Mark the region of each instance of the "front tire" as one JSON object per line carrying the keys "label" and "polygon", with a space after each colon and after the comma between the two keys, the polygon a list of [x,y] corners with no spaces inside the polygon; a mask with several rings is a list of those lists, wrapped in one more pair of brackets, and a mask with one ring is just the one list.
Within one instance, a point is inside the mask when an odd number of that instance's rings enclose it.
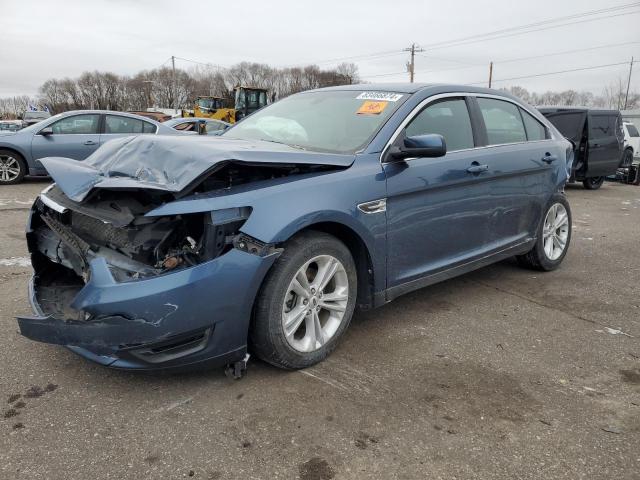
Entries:
{"label": "front tire", "polygon": [[569,204],[564,194],[557,193],[553,195],[547,206],[543,219],[538,229],[536,242],[532,250],[523,255],[517,256],[517,260],[522,266],[542,271],[548,271],[555,270],[562,262],[568,250],[571,238],[572,228],[572,218]]}
{"label": "front tire", "polygon": [[604,176],[600,176],[598,177],[590,177],[586,178],[583,182],[584,188],[590,190],[596,190],[600,188],[604,182],[605,178]]}
{"label": "front tire", "polygon": [[267,276],[257,298],[249,336],[252,351],[261,359],[280,368],[297,369],[308,367],[325,359],[337,345],[349,325],[355,307],[357,291],[357,275],[354,261],[347,247],[335,237],[320,231],[306,231],[297,235],[285,244],[284,251]]}
{"label": "front tire", "polygon": [[25,161],[21,156],[10,150],[0,149],[0,185],[9,185],[21,183],[26,173],[27,169]]}

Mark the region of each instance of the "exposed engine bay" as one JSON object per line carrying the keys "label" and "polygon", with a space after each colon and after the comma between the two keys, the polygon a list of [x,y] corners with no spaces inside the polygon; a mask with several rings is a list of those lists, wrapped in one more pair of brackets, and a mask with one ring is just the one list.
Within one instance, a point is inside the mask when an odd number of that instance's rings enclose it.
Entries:
{"label": "exposed engine bay", "polygon": [[61,319],[86,320],[86,315],[70,307],[75,296],[89,280],[91,275],[90,262],[97,258],[104,259],[113,278],[118,283],[148,278],[194,266],[216,258],[234,248],[262,256],[268,255],[276,248],[240,233],[240,229],[251,213],[251,207],[230,208],[221,210],[156,217],[145,215],[157,207],[188,195],[194,198],[228,193],[235,187],[249,183],[255,184],[258,189],[261,184],[271,184],[292,175],[312,174],[337,169],[328,165],[254,164],[228,161],[192,183],[189,188],[179,192],[148,188],[95,189],[80,202],[71,200],[56,183],[44,191],[34,204],[28,241],[35,271],[34,292],[43,313]]}

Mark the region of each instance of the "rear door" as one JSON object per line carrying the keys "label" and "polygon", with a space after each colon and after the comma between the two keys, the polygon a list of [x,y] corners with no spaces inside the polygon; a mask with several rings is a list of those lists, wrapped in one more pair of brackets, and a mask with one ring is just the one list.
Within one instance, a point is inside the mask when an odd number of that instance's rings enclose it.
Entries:
{"label": "rear door", "polygon": [[[82,161],[98,148],[100,139],[98,130],[100,114],[79,114],[66,117],[44,126],[35,133],[32,140],[31,150],[33,158],[37,159],[51,156],[66,157]],[[43,135],[39,132],[46,127],[52,127],[53,133],[49,135]]]}
{"label": "rear door", "polygon": [[562,175],[566,175],[566,152],[554,141],[550,139],[546,127],[518,105],[506,99],[491,98],[479,96],[475,100],[483,121],[486,135],[485,139],[486,147],[482,153],[482,163],[489,165],[491,178],[490,193],[492,198],[489,233],[490,248],[499,250],[525,242],[534,237],[543,209],[558,182],[555,178],[560,166]]}
{"label": "rear door", "polygon": [[100,138],[101,145],[112,139],[129,136],[143,134],[156,134],[157,126],[151,123],[137,118],[114,114],[105,114],[102,131]]}
{"label": "rear door", "polygon": [[620,116],[606,112],[590,111],[588,117],[588,129],[589,133],[588,146],[587,169],[585,177],[595,177],[606,176],[615,174],[621,160],[620,137],[621,133]]}

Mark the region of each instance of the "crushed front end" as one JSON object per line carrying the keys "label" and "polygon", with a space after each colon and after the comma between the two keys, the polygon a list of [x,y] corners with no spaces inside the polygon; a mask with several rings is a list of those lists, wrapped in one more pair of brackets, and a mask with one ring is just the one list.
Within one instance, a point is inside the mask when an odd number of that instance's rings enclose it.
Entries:
{"label": "crushed front end", "polygon": [[157,217],[145,215],[168,199],[166,193],[149,190],[100,190],[80,203],[70,200],[56,185],[41,194],[33,205],[27,228],[27,240],[34,270],[30,288],[30,300],[36,316],[18,317],[21,334],[33,340],[66,346],[80,355],[107,366],[134,369],[161,369],[201,364],[227,364],[245,357],[247,334],[253,301],[264,276],[280,252],[266,244],[259,249],[246,247],[257,242],[244,236],[239,230],[250,214],[250,208],[236,208],[219,211]]}

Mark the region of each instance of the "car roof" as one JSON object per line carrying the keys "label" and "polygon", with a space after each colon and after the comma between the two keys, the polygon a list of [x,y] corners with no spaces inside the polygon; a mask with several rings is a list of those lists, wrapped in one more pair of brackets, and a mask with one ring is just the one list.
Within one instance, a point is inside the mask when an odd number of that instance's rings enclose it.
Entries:
{"label": "car roof", "polygon": [[438,83],[368,83],[366,84],[355,84],[321,88],[309,91],[348,91],[352,90],[363,91],[372,91],[402,93],[413,94],[424,91],[433,91],[433,94],[454,92],[484,94],[499,96],[525,103],[523,101],[505,91],[459,84]]}
{"label": "car roof", "polygon": [[73,110],[64,112],[58,115],[64,116],[68,116],[80,114],[110,114],[133,118],[146,121],[152,123],[156,125],[161,125],[161,123],[156,121],[152,118],[130,113],[126,112],[106,110]]}
{"label": "car roof", "polygon": [[438,84],[406,83],[370,83],[365,84],[358,84],[344,85],[315,89],[315,91],[320,90],[324,91],[353,90],[380,91],[386,92],[409,93],[414,93],[426,88],[441,85]]}

